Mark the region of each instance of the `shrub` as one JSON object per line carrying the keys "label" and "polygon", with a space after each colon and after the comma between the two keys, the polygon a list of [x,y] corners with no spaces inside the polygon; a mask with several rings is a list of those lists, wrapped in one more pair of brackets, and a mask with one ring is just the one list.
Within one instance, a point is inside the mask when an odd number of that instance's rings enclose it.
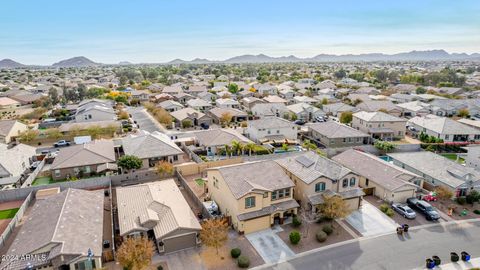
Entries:
{"label": "shrub", "polygon": [[163,266],[159,265],[158,267],[157,265],[157,270],[163,270]]}
{"label": "shrub", "polygon": [[233,248],[230,253],[231,253],[231,257],[234,258],[238,258],[241,254],[241,250],[238,248]]}
{"label": "shrub", "polygon": [[332,234],[333,232],[333,226],[329,224],[327,224],[323,226],[322,231],[324,232],[328,235]]}
{"label": "shrub", "polygon": [[480,193],[478,191],[474,190],[473,190],[471,191],[470,191],[468,195],[466,197],[466,202],[470,204],[474,204],[472,203],[479,201],[480,197]]}
{"label": "shrub", "polygon": [[380,206],[380,210],[385,213],[389,210],[387,209],[391,209],[390,208],[388,204],[383,204],[381,205]]}
{"label": "shrub", "polygon": [[472,211],[474,212],[474,213],[478,215],[480,215],[480,210],[478,209],[476,209]]}
{"label": "shrub", "polygon": [[466,202],[466,198],[464,197],[458,197],[456,200],[457,203],[461,205],[464,205]]}
{"label": "shrub", "polygon": [[302,223],[302,221],[296,216],[294,216],[292,221],[292,225],[295,227],[299,227]]}
{"label": "shrub", "polygon": [[323,230],[319,230],[316,234],[316,239],[320,242],[324,242],[326,241],[328,236],[327,233],[326,234]]}
{"label": "shrub", "polygon": [[324,216],[322,216],[316,220],[316,223],[329,222],[333,220],[332,218]]}
{"label": "shrub", "polygon": [[393,209],[390,208],[389,207],[385,213],[387,216],[392,217],[394,216],[394,212]]}
{"label": "shrub", "polygon": [[238,257],[237,264],[240,268],[248,268],[250,264],[250,262],[248,258],[248,257],[242,255]]}
{"label": "shrub", "polygon": [[300,242],[301,236],[299,232],[295,230],[291,232],[289,236],[290,242],[294,245],[298,244]]}

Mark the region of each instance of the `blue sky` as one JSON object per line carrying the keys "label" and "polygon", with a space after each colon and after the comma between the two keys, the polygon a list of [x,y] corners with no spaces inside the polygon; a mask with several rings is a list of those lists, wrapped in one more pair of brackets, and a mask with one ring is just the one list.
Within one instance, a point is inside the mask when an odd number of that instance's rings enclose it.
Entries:
{"label": "blue sky", "polygon": [[380,52],[393,53],[414,50],[444,49],[450,52],[480,52],[480,0],[412,0],[392,1],[382,0],[304,1],[230,0],[226,1],[194,0],[187,1],[155,0],[95,0],[60,1],[54,0],[25,0],[21,1],[2,1],[0,8],[0,59],[9,58],[28,64],[49,64],[70,57],[83,55],[95,61],[105,63],[116,63],[121,61],[142,62],[165,62],[177,58],[190,60],[194,58],[223,59],[243,54],[257,54],[262,53],[273,56],[294,55],[301,57],[310,57],[321,53],[336,54]]}

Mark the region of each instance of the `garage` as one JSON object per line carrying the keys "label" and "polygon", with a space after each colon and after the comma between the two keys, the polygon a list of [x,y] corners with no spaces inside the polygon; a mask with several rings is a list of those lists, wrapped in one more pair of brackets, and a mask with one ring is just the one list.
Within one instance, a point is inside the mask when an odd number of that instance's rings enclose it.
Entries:
{"label": "garage", "polygon": [[164,249],[164,253],[169,253],[189,248],[197,246],[196,245],[196,233],[189,233],[191,234],[187,234],[176,236],[169,238],[163,239]]}
{"label": "garage", "polygon": [[271,223],[270,222],[270,216],[264,216],[262,217],[261,217],[245,221],[242,224],[243,228],[241,228],[241,232],[242,231],[246,234],[270,228]]}

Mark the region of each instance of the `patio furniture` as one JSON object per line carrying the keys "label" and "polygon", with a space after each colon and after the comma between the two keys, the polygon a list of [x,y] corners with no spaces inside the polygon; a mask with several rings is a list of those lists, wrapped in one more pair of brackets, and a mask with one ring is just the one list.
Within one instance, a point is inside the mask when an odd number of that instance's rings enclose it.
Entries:
{"label": "patio furniture", "polygon": [[399,228],[398,226],[396,230],[397,234],[402,235],[404,231],[402,227],[400,226]]}
{"label": "patio furniture", "polygon": [[407,224],[403,224],[402,227],[404,232],[408,232],[409,228],[409,225]]}

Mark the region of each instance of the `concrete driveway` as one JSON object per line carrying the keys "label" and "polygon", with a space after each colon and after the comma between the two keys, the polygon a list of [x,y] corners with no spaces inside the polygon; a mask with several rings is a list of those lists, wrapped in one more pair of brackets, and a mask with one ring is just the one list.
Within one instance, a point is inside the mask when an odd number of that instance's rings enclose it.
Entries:
{"label": "concrete driveway", "polygon": [[157,254],[153,256],[152,261],[153,264],[162,262],[166,261],[168,265],[168,268],[173,270],[176,269],[202,270],[207,270],[203,263],[199,253],[201,251],[197,248],[193,248],[184,250],[165,255],[159,255]]}
{"label": "concrete driveway", "polygon": [[373,205],[364,200],[362,203],[361,209],[355,211],[345,219],[348,223],[364,236],[370,236],[377,235],[394,232],[399,225],[394,221],[383,213]]}
{"label": "concrete driveway", "polygon": [[257,232],[245,235],[245,236],[263,259],[267,263],[275,263],[284,261],[291,257],[295,255],[294,253],[272,229],[268,229]]}

